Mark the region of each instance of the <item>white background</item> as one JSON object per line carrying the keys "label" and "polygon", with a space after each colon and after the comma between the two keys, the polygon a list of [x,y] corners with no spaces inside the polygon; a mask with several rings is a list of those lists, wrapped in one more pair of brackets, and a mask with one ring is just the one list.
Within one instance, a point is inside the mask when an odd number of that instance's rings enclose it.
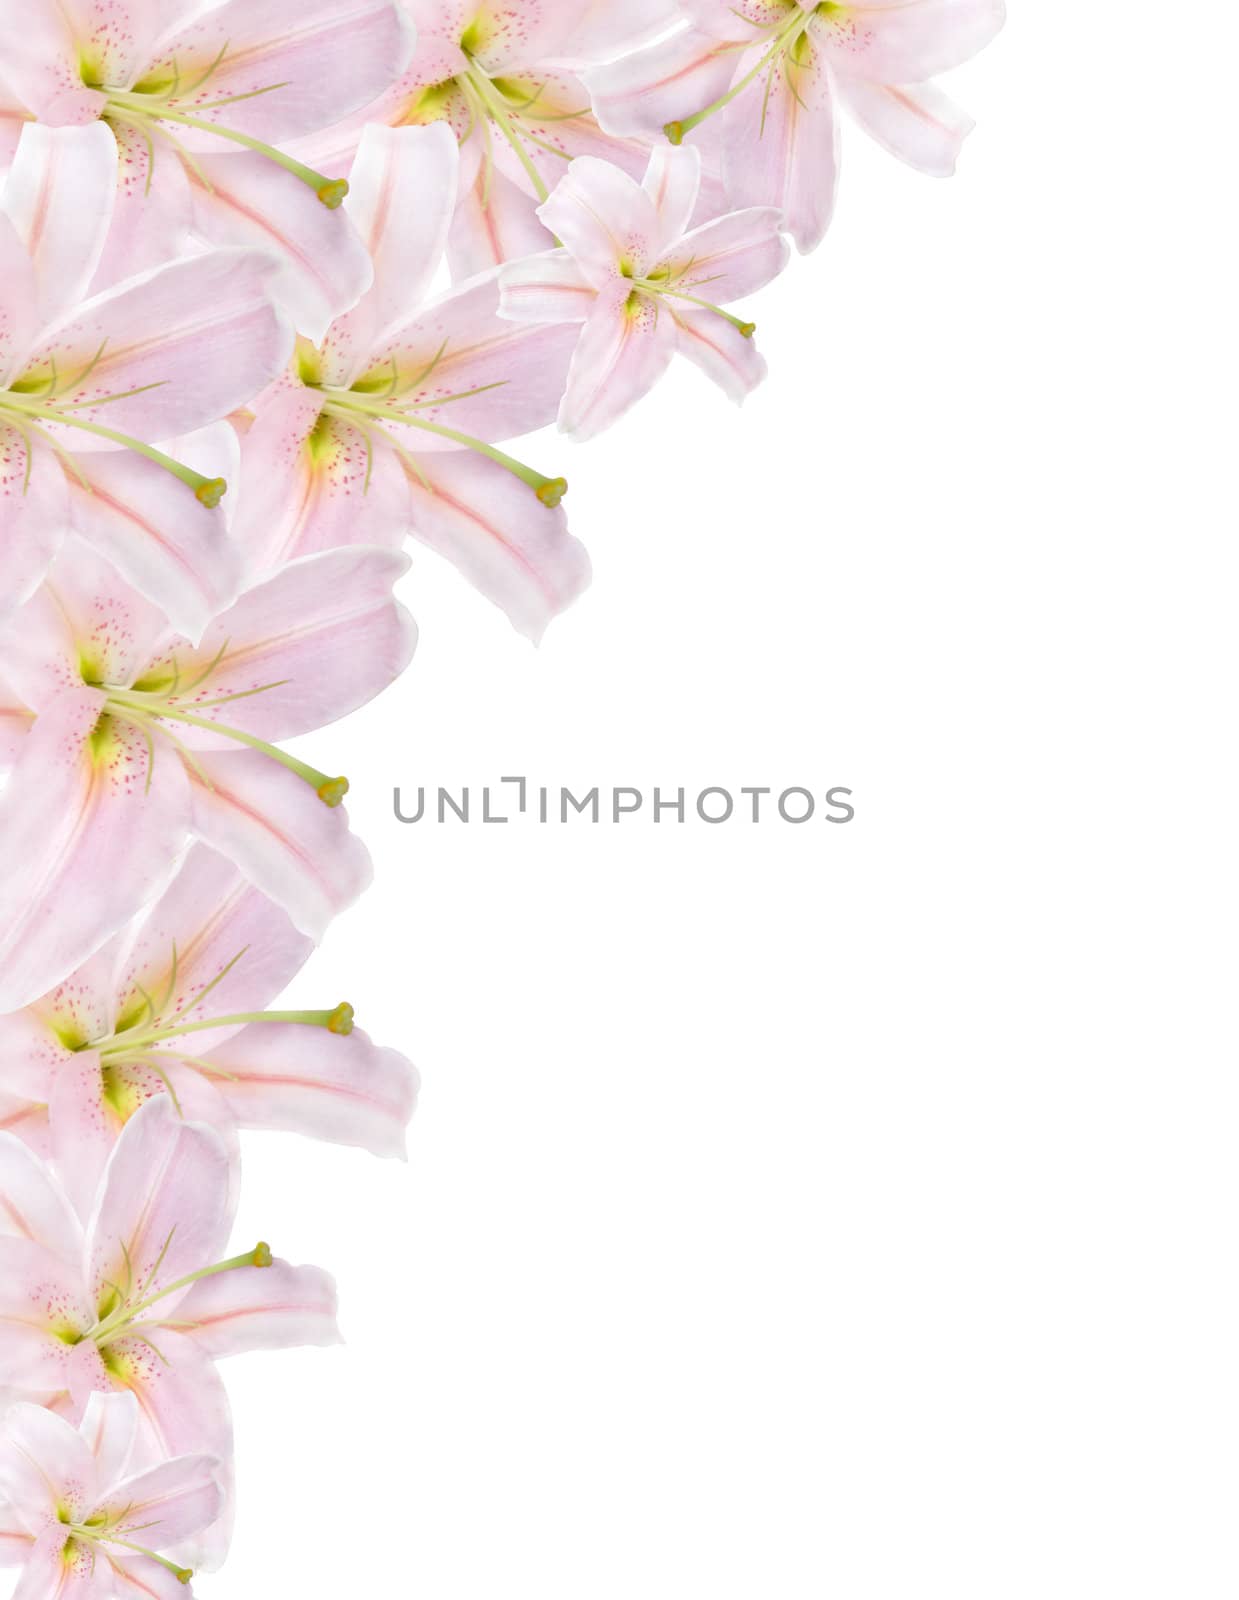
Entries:
{"label": "white background", "polygon": [[[525,454],[571,476],[573,525],[595,555],[596,587],[536,653],[427,556],[405,592],[424,629],[419,663],[383,701],[304,747],[354,782],[353,816],[377,858],[378,885],[336,929],[296,990],[317,1005],[349,997],[371,1033],[416,1055],[426,1080],[407,1168],[281,1139],[250,1141],[242,1231],[339,1274],[347,1347],[233,1362],[243,1508],[234,1560],[202,1594],[576,1600],[1220,1597],[1239,1591],[1239,1297],[1234,1029],[1233,260],[1223,233],[1233,198],[1232,8],[1102,4],[1018,5],[1003,41],[951,85],[981,123],[953,185],[916,178],[852,133],[836,230],[754,307],[773,379],[740,415],[687,368],[608,439],[583,451],[550,436]],[[859,813],[853,826],[399,827],[392,786],[480,784],[516,772],[553,784],[852,786]]]}

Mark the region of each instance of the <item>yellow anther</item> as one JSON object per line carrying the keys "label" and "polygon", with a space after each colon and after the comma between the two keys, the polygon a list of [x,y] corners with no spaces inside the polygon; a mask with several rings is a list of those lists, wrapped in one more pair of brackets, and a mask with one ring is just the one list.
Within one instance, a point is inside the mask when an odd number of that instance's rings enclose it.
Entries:
{"label": "yellow anther", "polygon": [[209,509],[216,509],[227,491],[227,482],[221,478],[205,480],[195,488],[195,495],[199,502]]}
{"label": "yellow anther", "polygon": [[347,778],[339,777],[328,780],[318,787],[316,791],[318,797],[328,808],[335,808],[341,805],[350,788]]}
{"label": "yellow anther", "polygon": [[329,1032],[341,1036],[349,1036],[353,1031],[354,1027],[355,1011],[351,1004],[343,1002],[335,1009],[328,1021],[327,1026]]}
{"label": "yellow anther", "polygon": [[326,180],[316,191],[318,200],[327,208],[331,210],[338,209],[342,204],[349,191],[349,182],[344,179]]}
{"label": "yellow anther", "polygon": [[272,1267],[273,1263],[273,1256],[269,1244],[264,1241],[260,1241],[253,1253],[252,1265],[257,1268],[264,1269]]}
{"label": "yellow anther", "polygon": [[559,507],[568,491],[567,479],[559,478],[546,481],[536,491],[537,497],[542,504],[551,509]]}

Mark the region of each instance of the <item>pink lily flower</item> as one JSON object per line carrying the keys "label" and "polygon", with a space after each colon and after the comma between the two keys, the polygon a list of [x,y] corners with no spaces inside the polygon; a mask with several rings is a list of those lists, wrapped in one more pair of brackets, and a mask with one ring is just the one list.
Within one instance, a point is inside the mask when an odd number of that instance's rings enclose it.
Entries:
{"label": "pink lily flower", "polygon": [[[269,299],[271,261],[257,251],[220,250],[167,266],[90,299],[82,299],[106,237],[116,162],[115,147],[105,128],[26,129],[2,196],[0,236],[0,612],[25,598],[37,584],[65,532],[73,527],[188,633],[196,632],[238,593],[242,564],[220,505],[236,447],[220,420],[263,388],[287,361],[292,337]],[[161,449],[157,441],[194,435]]]}
{"label": "pink lily flower", "polygon": [[417,44],[407,71],[373,106],[303,147],[305,154],[327,170],[345,173],[366,123],[394,126],[444,124],[456,135],[461,151],[457,204],[447,244],[452,277],[459,280],[555,244],[535,214],[573,158],[586,154],[608,159],[639,176],[648,156],[648,141],[614,137],[599,127],[580,73],[585,63],[602,61],[675,19],[674,0],[586,0],[403,0],[417,31]]}
{"label": "pink lily flower", "polygon": [[455,198],[456,142],[445,127],[390,129],[367,129],[352,170],[348,206],[373,258],[374,285],[354,310],[333,325],[319,348],[301,342],[291,371],[261,398],[243,442],[243,477],[238,537],[261,567],[348,543],[361,535],[374,544],[400,544],[410,534],[449,559],[525,633],[535,638],[589,581],[588,558],[569,532],[560,501],[568,486],[517,461],[494,444],[550,423],[560,400],[573,339],[572,329],[517,327],[499,316],[499,277],[490,273],[425,306],[423,302],[441,256]]}
{"label": "pink lily flower", "polygon": [[13,1600],[85,1600],[89,1596],[163,1600],[186,1596],[193,1573],[159,1552],[175,1547],[217,1521],[224,1506],[216,1459],[205,1455],[180,1455],[137,1471],[132,1466],[139,1425],[138,1400],[129,1393],[91,1395],[80,1428],[42,1407],[20,1402],[8,1411],[0,1428],[0,1563],[25,1569]]}
{"label": "pink lily flower", "polygon": [[515,320],[582,325],[559,417],[561,429],[581,439],[591,438],[612,424],[654,387],[678,350],[739,402],[765,377],[766,366],[751,341],[755,326],[721,308],[762,288],[785,267],[789,252],[780,232],[781,213],[768,207],[735,212],[686,232],[699,193],[700,157],[695,149],[658,148],[641,185],[613,166],[587,158],[576,161],[539,214],[565,247],[503,268],[502,314]]}
{"label": "pink lily flower", "polygon": [[0,645],[7,681],[33,716],[0,803],[0,1011],[17,1010],[55,987],[133,916],[160,886],[190,834],[210,842],[313,937],[366,886],[370,860],[338,808],[348,788],[273,743],[333,722],[365,703],[394,680],[411,659],[416,631],[390,591],[408,563],[401,554],[361,546],[295,562],[253,587],[212,624],[196,647],[171,632],[161,616],[81,544],[69,543],[43,586],[4,628]]}
{"label": "pink lily flower", "polygon": [[280,301],[312,335],[356,300],[368,282],[365,253],[343,216],[332,217],[347,187],[290,156],[281,146],[334,123],[373,100],[404,70],[412,45],[411,29],[395,0],[107,0],[0,0],[0,28],[6,41],[3,74],[28,113],[52,126],[102,122],[120,156],[113,232],[100,270],[104,282],[178,255],[194,233],[216,244],[261,244],[280,258]]}
{"label": "pink lily flower", "polygon": [[[87,1417],[93,1395],[130,1392],[137,1398],[140,1417],[135,1454],[146,1465],[189,1453],[217,1458],[226,1501],[231,1498],[232,1429],[228,1399],[215,1365],[221,1357],[253,1350],[338,1343],[334,1282],[315,1267],[295,1267],[275,1258],[265,1243],[223,1260],[235,1208],[235,1167],[225,1143],[211,1127],[181,1119],[168,1095],[156,1096],[133,1115],[116,1146],[84,1223],[49,1169],[19,1139],[0,1133],[0,1361],[11,1389],[48,1401],[73,1424]],[[203,1543],[208,1559],[217,1560],[227,1539],[228,1506]]]}
{"label": "pink lily flower", "polygon": [[23,1010],[0,1018],[0,1123],[50,1162],[81,1213],[95,1190],[113,1148],[134,1112],[157,1094],[170,1094],[181,1113],[230,1134],[233,1127],[292,1131],[385,1156],[402,1156],[417,1091],[417,1074],[403,1055],[377,1046],[356,1026],[347,1003],[320,1010],[267,1010],[314,950],[282,909],[248,883],[230,862],[198,844],[158,901],[50,993]]}
{"label": "pink lily flower", "polygon": [[903,161],[933,175],[950,175],[972,122],[928,80],[970,58],[994,37],[1004,23],[1004,0],[858,0],[825,4],[812,0],[679,0],[686,27],[666,39],[586,75],[599,123],[617,135],[665,135],[677,144],[717,117],[722,137],[724,178],[731,206],[778,205],[799,248],[807,252],[821,242],[833,214],[838,174],[838,106],[842,106],[871,136]]}

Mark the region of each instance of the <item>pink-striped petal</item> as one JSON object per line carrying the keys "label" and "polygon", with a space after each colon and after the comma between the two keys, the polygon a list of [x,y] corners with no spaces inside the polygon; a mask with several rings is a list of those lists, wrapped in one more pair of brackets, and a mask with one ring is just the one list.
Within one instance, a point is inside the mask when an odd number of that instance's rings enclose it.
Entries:
{"label": "pink-striped petal", "polygon": [[599,296],[598,303],[580,334],[560,415],[560,428],[582,441],[595,437],[620,418],[653,388],[669,366],[677,345],[676,320],[646,296],[631,295],[623,283]]}
{"label": "pink-striped petal", "polygon": [[[61,374],[88,374],[78,387],[76,380],[65,394],[101,402],[79,406],[74,416],[152,442],[204,428],[250,400],[285,367],[291,348],[291,334],[270,301],[272,257],[256,250],[219,249],[175,263],[95,297],[46,334],[30,364],[33,373],[50,375],[53,368]],[[74,427],[60,430],[75,454],[94,447],[91,438]]]}
{"label": "pink-striped petal", "polygon": [[811,29],[822,41],[837,71],[872,82],[893,84],[920,83],[963,63],[992,41],[1005,22],[1004,0],[917,0],[910,4],[892,4],[890,0],[854,0],[853,4],[815,16]]}
{"label": "pink-striped petal", "polygon": [[933,176],[944,177],[953,175],[962,147],[975,125],[971,117],[932,84],[895,86],[874,84],[844,77],[839,84],[839,96],[846,110],[880,145],[912,167]]}
{"label": "pink-striped petal", "polygon": [[746,36],[741,30],[734,30],[732,39],[722,38],[691,27],[653,45],[584,74],[599,124],[616,135],[657,137],[670,122],[681,121],[719,100],[728,91],[736,74],[740,54],[733,38]]}
{"label": "pink-striped petal", "polygon": [[774,207],[753,207],[729,213],[698,228],[680,238],[664,260],[674,276],[676,288],[692,292],[714,304],[725,305],[753,294],[768,285],[787,265],[790,252],[781,232],[782,213]]}
{"label": "pink-striped petal", "polygon": [[[196,652],[177,657],[186,681],[203,680],[195,694],[177,698],[177,704],[192,712],[197,699],[205,702],[200,715],[273,741],[288,739],[328,724],[352,712],[387,688],[409,664],[416,644],[416,630],[409,615],[393,598],[393,585],[409,568],[404,553],[358,545],[293,561],[249,590],[208,628]],[[203,743],[194,729],[193,745]]]}
{"label": "pink-striped petal", "polygon": [[331,1277],[314,1266],[294,1267],[278,1259],[268,1268],[242,1269],[199,1282],[177,1309],[177,1324],[183,1335],[215,1359],[259,1349],[280,1349],[304,1346],[327,1347],[341,1342],[336,1319],[336,1289]]}
{"label": "pink-striped petal", "polygon": [[190,804],[182,765],[168,752],[151,767],[151,752],[140,732],[101,713],[106,698],[99,691],[83,689],[60,694],[39,717],[0,798],[0,1012],[16,1010],[47,992],[90,955],[147,900],[160,883],[184,838]]}
{"label": "pink-striped petal", "polygon": [[334,1143],[364,1148],[379,1156],[403,1156],[406,1130],[416,1104],[418,1076],[410,1061],[393,1050],[378,1047],[359,1029],[345,1037],[295,1024],[260,1023],[249,1026],[211,1054],[211,1067],[220,1071],[219,1089],[242,1127],[293,1132]]}
{"label": "pink-striped petal", "polygon": [[553,250],[509,263],[501,274],[500,315],[512,320],[540,323],[585,323],[593,309],[598,292],[585,277],[571,255],[566,250]]}
{"label": "pink-striped petal", "polygon": [[116,1483],[96,1507],[118,1534],[161,1552],[193,1536],[216,1520],[222,1509],[222,1496],[217,1474],[217,1461],[211,1455],[182,1455]]}
{"label": "pink-striped petal", "polygon": [[[831,74],[825,51],[806,34],[799,58],[781,57],[722,114],[724,138],[724,174],[732,207],[777,207],[784,212],[784,225],[802,252],[813,249],[825,235],[833,213],[837,176],[838,128]],[[741,76],[759,65],[768,47],[757,44],[742,56],[736,70]]]}
{"label": "pink-striped petal", "polygon": [[268,291],[292,320],[298,332],[319,343],[333,320],[354,306],[372,283],[372,268],[365,246],[344,209],[328,210],[307,184],[261,155],[245,152],[198,157],[191,181],[194,223],[204,237],[220,246],[248,246],[268,252],[277,266]]}
{"label": "pink-striped petal", "polygon": [[67,1265],[74,1266],[81,1260],[82,1229],[64,1191],[46,1167],[26,1146],[9,1134],[0,1134],[0,1235],[28,1241],[53,1254]]}
{"label": "pink-striped petal", "polygon": [[675,316],[678,332],[678,349],[720,387],[730,398],[739,403],[764,381],[768,371],[767,365],[751,337],[747,337],[725,319],[710,311],[689,307],[682,309],[676,307]]}
{"label": "pink-striped petal", "polygon": [[[322,129],[376,100],[404,70],[412,50],[413,34],[401,7],[392,0],[229,0],[169,41],[152,68],[152,77],[168,79],[175,69],[183,82],[192,82],[219,61],[209,81],[195,92],[178,96],[175,106],[272,144],[280,144]],[[212,136],[195,133],[186,141],[202,149]],[[224,98],[234,102],[214,110],[208,108]]]}
{"label": "pink-striped petal", "polygon": [[[246,880],[236,867],[204,844],[195,844],[165,892],[137,926],[125,934],[117,946],[115,984],[120,1024],[136,1019],[144,1025],[149,1016],[143,995],[154,997],[159,1021],[165,1024],[257,1011],[271,1005],[312,954],[313,942],[297,931],[285,911]],[[211,1030],[192,1036],[193,1054],[201,1055],[232,1035],[233,1029]]]}
{"label": "pink-striped petal", "polygon": [[[373,340],[406,321],[425,298],[444,255],[457,194],[460,150],[450,128],[440,122],[427,127],[390,128],[372,125],[364,131],[350,176],[350,191],[344,206],[369,254],[373,267],[373,284],[358,307],[331,333],[327,354],[334,363],[341,346],[349,347],[354,326]],[[361,365],[331,378],[332,382],[350,383]],[[357,349],[362,362],[370,349]]]}
{"label": "pink-striped petal", "polygon": [[[231,1223],[229,1155],[212,1129],[182,1120],[167,1095],[150,1100],[129,1120],[111,1156],[87,1232],[86,1255],[90,1291],[101,1305],[117,1290],[134,1305],[162,1292],[186,1275],[221,1259]],[[184,1294],[182,1290],[165,1295],[152,1315],[169,1317]]]}
{"label": "pink-striped petal", "polygon": [[[187,485],[161,467],[130,451],[92,452],[80,462],[87,486],[70,477],[70,517],[75,531],[98,550],[142,594],[158,606],[176,630],[196,639],[212,618],[237,597],[244,571],[243,552],[230,532],[227,509],[205,507]],[[239,452],[234,431],[222,423],[165,447],[168,454],[207,477],[238,485]]]}
{"label": "pink-striped petal", "polygon": [[570,533],[564,508],[547,509],[528,487],[501,466],[462,450],[422,456],[419,461],[420,478],[412,481],[414,537],[456,565],[480,592],[503,609],[518,631],[537,642],[551,621],[583,592],[590,580],[590,563],[584,548]]}
{"label": "pink-striped petal", "polygon": [[333,918],[354,902],[371,880],[373,867],[364,845],[349,831],[345,809],[327,807],[300,778],[259,753],[203,754],[196,758],[202,774],[192,784],[192,813],[195,830],[201,838],[232,860],[257,887],[286,908],[297,927],[313,939],[320,938]]}
{"label": "pink-striped petal", "polygon": [[132,1454],[139,1424],[139,1414],[136,1399],[130,1394],[111,1394],[95,1393],[90,1396],[79,1430],[94,1458],[98,1482],[104,1494],[124,1476]]}
{"label": "pink-striped petal", "polygon": [[117,146],[107,126],[96,122],[84,127],[52,128],[33,123],[24,130],[4,191],[4,208],[23,239],[34,269],[40,312],[45,323],[53,321],[84,298],[101,258],[110,223],[117,182]]}

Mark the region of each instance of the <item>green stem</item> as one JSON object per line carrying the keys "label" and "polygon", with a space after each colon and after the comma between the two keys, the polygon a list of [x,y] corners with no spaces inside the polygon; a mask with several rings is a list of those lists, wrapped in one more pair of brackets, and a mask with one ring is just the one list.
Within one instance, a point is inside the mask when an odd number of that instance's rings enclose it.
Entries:
{"label": "green stem", "polygon": [[545,202],[549,197],[549,191],[515,127],[508,109],[494,90],[489,78],[470,61],[468,73],[468,80],[486,110],[499,127],[522,165],[540,201]]}
{"label": "green stem", "polygon": [[569,488],[564,478],[549,478],[488,443],[439,423],[412,416],[397,408],[358,400],[350,393],[336,403],[342,407],[430,433],[480,454],[504,468],[533,490],[541,503],[552,509],[560,505]]}
{"label": "green stem", "polygon": [[170,1296],[209,1278],[243,1268],[266,1268],[272,1266],[272,1257],[269,1245],[261,1241],[252,1251],[182,1277],[132,1306],[120,1306],[112,1316],[105,1319],[88,1337],[101,1346],[110,1341],[152,1307]]}
{"label": "green stem", "polygon": [[244,1026],[256,1023],[286,1023],[325,1028],[329,1032],[344,1035],[352,1031],[352,1007],[343,1003],[331,1010],[311,1011],[272,1011],[249,1014],[233,1014],[152,1030],[131,1036],[117,1035],[114,1043],[102,1050],[102,1055],[125,1054],[167,1040],[199,1032],[225,1027]]}
{"label": "green stem", "polygon": [[685,137],[709,118],[724,109],[743,93],[757,78],[785,52],[789,46],[807,27],[811,19],[808,14],[800,13],[789,21],[779,33],[770,48],[750,71],[739,80],[719,99],[687,118],[670,122],[664,126],[664,134],[673,145],[681,145]]}
{"label": "green stem", "polygon": [[0,410],[7,409],[79,430],[107,440],[137,453],[170,473],[192,490],[201,504],[211,509],[218,506],[227,490],[227,482],[221,478],[211,479],[138,439],[103,425],[65,414],[62,409],[16,398],[10,393],[0,405]]}
{"label": "green stem", "polygon": [[266,755],[294,773],[312,788],[323,803],[333,808],[341,804],[349,788],[347,779],[330,777],[259,737],[212,720],[166,706],[155,706],[131,700],[121,691],[113,691],[108,699],[124,711],[138,713],[147,719],[172,720],[209,731],[233,740]]}
{"label": "green stem", "polygon": [[349,185],[345,179],[332,179],[257,138],[206,119],[166,107],[152,107],[142,103],[141,97],[114,93],[109,99],[122,109],[154,122],[172,122],[217,136],[260,154],[273,161],[309,187],[324,206],[333,210],[341,205],[349,191]]}

